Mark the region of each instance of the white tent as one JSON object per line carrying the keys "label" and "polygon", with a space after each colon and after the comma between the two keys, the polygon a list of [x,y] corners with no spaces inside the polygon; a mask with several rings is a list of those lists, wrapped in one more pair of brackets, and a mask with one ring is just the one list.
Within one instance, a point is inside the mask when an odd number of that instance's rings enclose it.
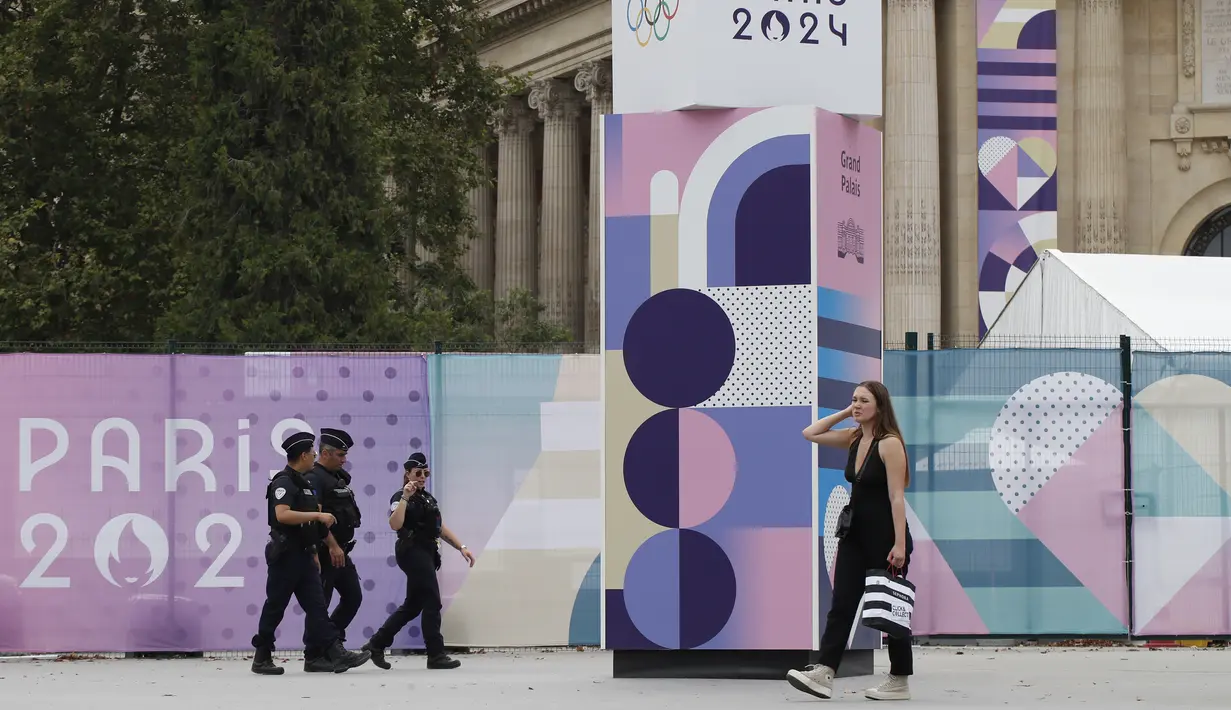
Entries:
{"label": "white tent", "polygon": [[1231,350],[1231,258],[1120,254],[1085,254],[1046,250],[1023,280],[982,340],[988,347],[1106,347],[1122,334],[1131,336],[1135,349],[1164,350]]}

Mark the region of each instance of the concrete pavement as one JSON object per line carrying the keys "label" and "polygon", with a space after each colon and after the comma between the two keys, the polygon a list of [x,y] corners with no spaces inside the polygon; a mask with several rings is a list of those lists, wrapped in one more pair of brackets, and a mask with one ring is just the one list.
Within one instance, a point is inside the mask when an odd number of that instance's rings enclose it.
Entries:
{"label": "concrete pavement", "polygon": [[[463,667],[449,671],[427,671],[422,656],[392,656],[393,669],[385,672],[369,664],[340,675],[302,673],[302,660],[285,659],[286,673],[276,678],[252,675],[245,659],[140,660],[0,661],[0,697],[6,710],[80,710],[91,705],[108,710],[187,710],[348,706],[354,710],[405,709],[409,703],[433,710],[496,708],[501,710],[606,709],[741,710],[798,706],[802,703],[866,703],[859,691],[878,680],[870,677],[838,680],[836,698],[826,702],[795,691],[784,682],[612,679],[610,655],[604,651],[556,651],[494,651],[459,656]],[[1231,695],[1230,652],[1216,649],[946,648],[917,648],[912,708],[1078,707],[1087,708],[1221,707]],[[882,651],[877,658],[878,672],[888,664]]]}

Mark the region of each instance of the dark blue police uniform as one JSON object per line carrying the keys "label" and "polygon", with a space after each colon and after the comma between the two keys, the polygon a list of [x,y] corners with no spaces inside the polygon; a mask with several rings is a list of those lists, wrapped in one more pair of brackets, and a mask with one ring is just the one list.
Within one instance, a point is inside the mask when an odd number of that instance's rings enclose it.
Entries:
{"label": "dark blue police uniform", "polygon": [[[420,489],[406,500],[407,509],[395,545],[395,558],[399,568],[407,575],[405,600],[361,649],[371,653],[374,664],[386,669],[390,667],[383,657],[383,651],[391,645],[396,634],[417,616],[421,616],[421,625],[428,659],[427,667],[433,669],[447,669],[459,667],[460,662],[446,655],[441,630],[442,602],[436,573],[441,564],[438,540],[442,529],[442,516],[436,499],[424,489]],[[427,468],[426,456],[417,452],[403,465],[408,472],[413,468]],[[390,516],[402,505],[404,491],[400,489],[390,498]]]}
{"label": "dark blue police uniform", "polygon": [[319,513],[318,500],[308,481],[296,466],[308,467],[314,459],[313,444],[315,437],[310,433],[297,432],[286,439],[282,446],[288,456],[288,466],[273,477],[266,490],[270,539],[265,549],[268,572],[266,596],[252,644],[256,650],[252,668],[254,673],[277,675],[285,670],[272,663],[272,652],[275,647],[275,632],[293,595],[305,614],[304,651],[306,672],[342,672],[367,661],[371,654],[350,652],[343,648],[337,631],[328,619],[320,573],[317,567],[316,547],[325,535],[324,526],[318,521],[292,525],[277,521],[276,507],[286,505],[292,512]]}
{"label": "dark blue police uniform", "polygon": [[[362,602],[363,593],[358,573],[350,554],[355,545],[355,531],[362,523],[361,514],[354,493],[350,487],[352,476],[346,469],[329,470],[318,461],[305,476],[318,497],[323,511],[334,515],[335,523],[329,530],[335,541],[345,552],[344,566],[334,567],[327,544],[320,544],[318,554],[323,584],[325,607],[329,608],[335,588],[339,596],[339,602],[330,618],[342,641],[346,641],[346,629],[356,616]],[[353,444],[351,436],[344,430],[321,428],[320,443],[346,453]]]}

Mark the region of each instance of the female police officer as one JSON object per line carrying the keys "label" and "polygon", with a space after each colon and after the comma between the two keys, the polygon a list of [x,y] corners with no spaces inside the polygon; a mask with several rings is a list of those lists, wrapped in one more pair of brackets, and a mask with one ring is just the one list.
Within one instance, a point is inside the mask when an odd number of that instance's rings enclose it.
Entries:
{"label": "female police officer", "polygon": [[365,652],[357,653],[344,650],[337,630],[329,620],[316,550],[328,527],[335,522],[331,514],[321,512],[317,497],[304,476],[315,462],[314,435],[297,431],[283,442],[282,447],[287,455],[288,465],[270,481],[266,492],[270,541],[265,548],[268,571],[266,598],[259,620],[258,632],[251,640],[256,651],[252,666],[254,674],[280,675],[285,670],[272,662],[276,629],[282,620],[292,595],[296,597],[305,615],[304,642],[305,672],[341,672],[363,664],[370,656]]}
{"label": "female police officer", "polygon": [[361,649],[370,653],[374,664],[384,669],[392,667],[384,657],[383,650],[391,645],[394,637],[403,627],[421,613],[423,635],[428,656],[427,669],[450,669],[460,666],[460,662],[446,655],[441,630],[441,614],[442,604],[436,572],[441,566],[438,538],[442,538],[461,553],[470,565],[474,565],[474,557],[444,525],[437,501],[425,488],[427,478],[430,474],[425,455],[416,451],[405,464],[404,487],[391,497],[390,527],[398,532],[394,555],[398,565],[407,576],[406,596],[404,601]]}

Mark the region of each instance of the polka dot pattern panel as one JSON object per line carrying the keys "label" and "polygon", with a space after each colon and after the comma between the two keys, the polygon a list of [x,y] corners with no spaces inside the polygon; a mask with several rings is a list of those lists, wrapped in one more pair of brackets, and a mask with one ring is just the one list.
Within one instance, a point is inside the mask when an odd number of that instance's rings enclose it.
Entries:
{"label": "polka dot pattern panel", "polygon": [[989,464],[996,487],[1002,499],[1015,516],[1094,433],[1122,402],[1122,395],[1115,386],[1097,377],[1077,372],[1058,372],[1035,379],[1018,389],[1003,406],[994,423],[989,448]]}
{"label": "polka dot pattern panel", "polygon": [[815,289],[807,285],[712,288],[702,291],[722,307],[732,325],[736,342],[735,358],[730,374],[721,388],[698,407],[807,406],[814,404],[816,393],[816,344]]}

